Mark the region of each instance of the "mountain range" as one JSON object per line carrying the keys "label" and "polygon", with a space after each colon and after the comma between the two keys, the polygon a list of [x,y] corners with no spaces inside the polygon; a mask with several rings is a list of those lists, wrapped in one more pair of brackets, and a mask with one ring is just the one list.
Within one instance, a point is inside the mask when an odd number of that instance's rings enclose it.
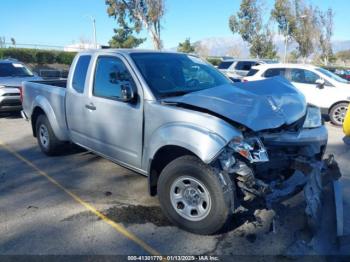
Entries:
{"label": "mountain range", "polygon": [[[231,56],[244,58],[249,56],[249,45],[240,38],[241,37],[234,36],[230,37],[212,37],[203,39],[194,43],[194,44],[203,48],[206,55],[215,56]],[[334,53],[345,50],[350,50],[350,40],[334,40],[333,43],[333,49]],[[284,40],[282,36],[276,36],[274,40],[276,46],[278,51],[278,56],[283,56],[284,52]],[[296,48],[296,44],[290,42],[288,51],[290,52]]]}

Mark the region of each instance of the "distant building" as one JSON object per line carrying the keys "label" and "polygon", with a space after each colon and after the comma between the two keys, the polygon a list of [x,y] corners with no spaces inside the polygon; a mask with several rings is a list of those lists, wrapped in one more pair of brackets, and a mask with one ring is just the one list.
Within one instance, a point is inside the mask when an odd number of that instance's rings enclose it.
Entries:
{"label": "distant building", "polygon": [[[95,49],[95,45],[92,43],[73,43],[75,44],[71,44],[64,47],[64,51],[71,52],[77,52],[87,50]],[[101,45],[98,44],[97,47],[97,49],[101,49]]]}

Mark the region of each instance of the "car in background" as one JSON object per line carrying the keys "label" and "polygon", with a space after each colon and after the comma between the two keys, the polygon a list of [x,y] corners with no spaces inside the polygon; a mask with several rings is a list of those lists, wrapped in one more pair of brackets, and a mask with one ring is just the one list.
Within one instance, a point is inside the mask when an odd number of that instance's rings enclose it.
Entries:
{"label": "car in background", "polygon": [[338,75],[348,81],[350,81],[350,70],[340,69],[342,70],[336,69],[334,73]]}
{"label": "car in background", "polygon": [[264,64],[276,63],[277,62],[273,60],[263,59],[262,60],[256,59],[232,59],[228,60],[224,60],[218,67],[219,70],[226,75],[232,80],[235,82],[241,82],[242,78],[247,75],[253,66]]}
{"label": "car in background", "polygon": [[42,78],[37,76],[27,67],[22,63],[12,59],[8,59],[4,60],[0,60],[0,112],[9,111],[20,111],[22,108],[20,97],[20,89],[23,81],[31,81],[42,80]]}
{"label": "car in background", "polygon": [[348,106],[350,102],[350,86],[349,82],[335,74],[325,69],[316,66],[296,64],[262,64],[264,65],[254,66],[248,74],[243,80],[243,82],[260,80],[273,77],[280,76],[284,77],[290,81],[296,88],[304,94],[308,103],[320,107],[324,115],[328,115],[332,123],[338,126],[342,126]]}

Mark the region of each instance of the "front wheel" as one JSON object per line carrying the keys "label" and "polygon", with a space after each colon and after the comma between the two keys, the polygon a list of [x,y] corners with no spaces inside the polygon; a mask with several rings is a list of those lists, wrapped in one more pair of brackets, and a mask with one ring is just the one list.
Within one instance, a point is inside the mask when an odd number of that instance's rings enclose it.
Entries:
{"label": "front wheel", "polygon": [[194,233],[207,235],[215,233],[221,229],[226,223],[230,215],[230,204],[225,201],[224,193],[221,183],[211,167],[207,166],[194,156],[185,156],[176,159],[166,166],[162,172],[159,179],[158,184],[159,201],[163,211],[170,221],[179,227]]}
{"label": "front wheel", "polygon": [[345,119],[346,114],[348,109],[349,104],[347,103],[340,103],[333,106],[330,111],[330,119],[333,124],[337,126],[342,126]]}

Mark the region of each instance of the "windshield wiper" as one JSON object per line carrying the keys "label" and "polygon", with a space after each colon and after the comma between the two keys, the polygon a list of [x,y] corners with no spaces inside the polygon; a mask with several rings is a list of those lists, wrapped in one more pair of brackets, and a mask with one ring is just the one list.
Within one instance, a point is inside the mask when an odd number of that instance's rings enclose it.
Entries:
{"label": "windshield wiper", "polygon": [[160,95],[161,98],[174,97],[178,96],[182,96],[189,93],[189,91],[173,91],[175,92],[170,92],[163,94]]}
{"label": "windshield wiper", "polygon": [[33,77],[33,75],[14,75],[14,77]]}

